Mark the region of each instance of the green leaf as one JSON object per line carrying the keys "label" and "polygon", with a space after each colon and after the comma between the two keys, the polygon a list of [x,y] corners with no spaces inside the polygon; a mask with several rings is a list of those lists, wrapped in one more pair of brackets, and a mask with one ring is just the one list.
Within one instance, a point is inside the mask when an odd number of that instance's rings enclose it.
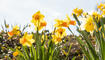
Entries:
{"label": "green leaf", "polygon": [[77,57],[73,57],[72,60],[75,60],[76,58]]}
{"label": "green leaf", "polygon": [[70,44],[68,52],[66,56],[65,60],[67,60],[68,57],[71,50],[72,44]]}

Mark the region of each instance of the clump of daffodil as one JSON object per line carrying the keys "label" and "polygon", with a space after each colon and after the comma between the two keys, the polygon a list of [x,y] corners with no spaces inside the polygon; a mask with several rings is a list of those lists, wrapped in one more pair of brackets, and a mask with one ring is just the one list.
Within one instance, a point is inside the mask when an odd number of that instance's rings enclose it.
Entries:
{"label": "clump of daffodil", "polygon": [[40,30],[47,25],[46,21],[44,19],[44,15],[39,12],[41,11],[36,12],[32,17],[32,20],[31,21],[35,26],[35,30],[38,30],[36,29]]}
{"label": "clump of daffodil", "polygon": [[66,29],[63,28],[63,27],[59,27],[53,32],[54,34],[52,36],[52,41],[56,44],[60,43],[62,41],[62,37],[63,39],[67,34],[66,33]]}
{"label": "clump of daffodil", "polygon": [[56,44],[60,43],[62,41],[62,37],[63,39],[66,35],[66,29],[65,29],[62,27],[58,27],[53,33],[52,37],[52,41]]}
{"label": "clump of daffodil", "polygon": [[83,13],[83,9],[74,8],[76,9],[73,10],[73,14],[77,14],[75,15],[79,16]]}
{"label": "clump of daffodil", "polygon": [[17,25],[13,27],[12,31],[8,32],[8,36],[11,37],[14,35],[20,35],[21,32],[20,31],[18,26]]}
{"label": "clump of daffodil", "polygon": [[24,35],[21,39],[20,37],[20,42],[23,46],[27,46],[31,47],[32,45],[33,42],[34,44],[35,40],[33,39],[33,35],[31,34],[27,34],[27,33],[26,31]]}
{"label": "clump of daffodil", "polygon": [[86,30],[88,32],[93,32],[94,31],[96,26],[92,16],[88,16],[82,23],[80,26],[81,31],[82,30]]}
{"label": "clump of daffodil", "polygon": [[53,35],[52,36],[53,40],[52,38],[53,42],[55,42],[55,44],[56,44],[62,41],[62,37],[63,39],[65,35],[66,37],[66,30],[62,27],[66,27],[69,28],[69,25],[76,25],[76,21],[71,20],[69,16],[67,15],[66,14],[66,19],[62,20],[56,19],[55,18],[56,24],[53,26],[57,28],[53,33],[55,34]]}

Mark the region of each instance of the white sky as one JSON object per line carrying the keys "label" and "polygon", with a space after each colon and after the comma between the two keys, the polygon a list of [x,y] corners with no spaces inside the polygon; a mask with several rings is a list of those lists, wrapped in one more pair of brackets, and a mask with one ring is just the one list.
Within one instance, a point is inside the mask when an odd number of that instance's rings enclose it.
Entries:
{"label": "white sky", "polygon": [[[24,25],[29,23],[29,25],[32,18],[32,15],[39,10],[41,11],[41,13],[45,15],[45,20],[46,20],[48,24],[46,28],[47,29],[51,30],[54,28],[52,27],[54,23],[54,19],[59,18],[59,19],[63,19],[67,16],[64,15],[69,14],[67,15],[71,16],[72,10],[77,7],[78,8],[82,8],[85,10],[83,11],[88,11],[95,10],[96,5],[102,1],[99,0],[0,0],[0,24],[3,24],[4,19],[6,19],[7,23],[12,24]],[[71,26],[70,26],[74,31],[76,33],[75,27]]]}

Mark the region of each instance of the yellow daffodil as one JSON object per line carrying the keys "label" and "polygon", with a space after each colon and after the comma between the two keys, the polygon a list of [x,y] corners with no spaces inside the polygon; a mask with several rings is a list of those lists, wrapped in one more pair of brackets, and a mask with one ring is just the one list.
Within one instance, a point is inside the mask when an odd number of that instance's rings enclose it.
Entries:
{"label": "yellow daffodil", "polygon": [[101,3],[99,3],[101,4],[96,7],[101,10],[105,9],[105,4]]}
{"label": "yellow daffodil", "polygon": [[73,13],[77,15],[78,16],[79,16],[83,13],[83,9],[81,9],[75,8],[73,11]]}
{"label": "yellow daffodil", "polygon": [[72,25],[76,25],[76,21],[70,21],[69,24]]}
{"label": "yellow daffodil", "polygon": [[63,20],[55,19],[56,25],[55,23],[54,27],[69,27],[69,25],[76,25],[76,21],[71,20],[69,16],[67,15],[66,14],[66,19]]}
{"label": "yellow daffodil", "polygon": [[88,32],[93,32],[95,29],[95,24],[93,20],[93,17],[92,16],[88,16],[84,22],[82,22],[81,27],[80,25],[81,30],[86,30]]}
{"label": "yellow daffodil", "polygon": [[52,35],[52,41],[56,44],[57,44],[62,41],[62,39],[65,35],[66,37],[66,33],[64,28],[60,27],[58,27],[55,31],[54,35]]}
{"label": "yellow daffodil", "polygon": [[56,35],[57,35],[62,38],[65,36],[66,36],[66,32],[64,31],[67,31],[63,28],[59,27],[59,28],[55,30]]}
{"label": "yellow daffodil", "polygon": [[[87,32],[91,32],[94,31],[95,27],[94,29],[94,25],[93,21],[89,20],[88,20],[85,25],[85,28]],[[90,19],[91,19],[91,18],[90,17]]]}
{"label": "yellow daffodil", "polygon": [[46,26],[47,25],[46,20],[45,22],[44,20],[40,22],[38,26],[35,26],[35,30],[37,30],[38,27],[38,30],[40,30]]}
{"label": "yellow daffodil", "polygon": [[18,26],[16,26],[18,25],[14,26],[12,31],[8,32],[8,35],[10,39],[13,35],[20,35],[20,31]]}
{"label": "yellow daffodil", "polygon": [[8,32],[8,36],[11,37],[14,35],[12,32]]}
{"label": "yellow daffodil", "polygon": [[102,10],[102,15],[105,15],[105,9]]}
{"label": "yellow daffodil", "polygon": [[55,27],[69,27],[68,21],[64,20],[55,19],[56,23],[54,26]]}
{"label": "yellow daffodil", "polygon": [[14,35],[20,35],[20,33],[19,26],[15,25],[17,26],[14,26],[12,31]]}
{"label": "yellow daffodil", "polygon": [[20,42],[23,46],[27,46],[31,47],[33,45],[31,44],[35,42],[35,41],[33,38],[32,40],[33,36],[32,34],[27,34],[27,31],[21,39],[20,37]]}
{"label": "yellow daffodil", "polygon": [[56,45],[57,44],[62,41],[61,37],[60,37],[56,35],[52,35],[52,43],[53,41]]}
{"label": "yellow daffodil", "polygon": [[14,57],[18,55],[19,53],[17,51],[13,53],[13,55]]}
{"label": "yellow daffodil", "polygon": [[32,17],[32,18],[31,22],[35,24],[36,23],[39,21],[39,23],[42,19],[43,21],[44,15],[40,13],[40,11],[36,12]]}
{"label": "yellow daffodil", "polygon": [[92,15],[92,16],[97,17],[98,15],[98,13],[97,12],[93,12]]}
{"label": "yellow daffodil", "polygon": [[39,31],[40,30],[47,25],[46,21],[44,20],[42,19],[44,19],[44,15],[39,12],[41,11],[36,12],[32,17],[32,20],[31,21],[34,25],[35,26],[35,30],[37,30],[37,27]]}
{"label": "yellow daffodil", "polygon": [[103,4],[101,2],[100,5],[97,6],[98,9],[102,10],[102,8]]}

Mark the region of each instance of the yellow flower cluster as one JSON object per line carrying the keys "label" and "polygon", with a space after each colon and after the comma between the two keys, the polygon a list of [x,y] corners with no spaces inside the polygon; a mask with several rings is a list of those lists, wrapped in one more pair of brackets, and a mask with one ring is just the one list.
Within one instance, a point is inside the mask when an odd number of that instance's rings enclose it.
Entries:
{"label": "yellow flower cluster", "polygon": [[76,9],[73,10],[73,14],[77,14],[75,15],[79,16],[83,13],[83,9],[74,8]]}
{"label": "yellow flower cluster", "polygon": [[[83,19],[83,20],[80,26],[80,30],[86,30],[88,32],[93,32],[95,29],[97,31],[96,23],[99,23],[102,17],[103,18],[105,15],[105,3],[99,3],[101,4],[96,7],[100,10],[100,13],[97,11],[92,12],[92,14],[84,13],[83,11],[83,16],[86,16],[81,18]],[[100,27],[99,30],[101,29]],[[95,23],[95,21],[96,21],[96,22]]]}
{"label": "yellow flower cluster", "polygon": [[41,11],[36,12],[32,17],[32,20],[31,21],[35,26],[35,30],[38,30],[36,29],[40,30],[47,25],[47,24],[45,20],[42,19],[44,19],[44,15],[39,12]]}
{"label": "yellow flower cluster", "polygon": [[66,30],[64,29],[65,28],[59,27],[55,30],[54,35],[52,35],[52,41],[56,44],[57,44],[62,41],[62,39],[65,35],[66,37]]}
{"label": "yellow flower cluster", "polygon": [[63,20],[55,19],[56,23],[54,26],[54,27],[58,28],[54,31],[54,35],[52,35],[52,39],[53,37],[52,41],[56,44],[57,44],[63,40],[61,40],[65,35],[66,37],[66,29],[62,28],[65,27],[67,27],[68,29],[69,25],[76,25],[76,21],[71,20],[69,16],[67,15],[66,14],[66,19]]}
{"label": "yellow flower cluster", "polygon": [[31,47],[33,45],[31,44],[35,42],[35,41],[33,38],[32,40],[33,36],[32,34],[27,34],[27,33],[26,31],[24,35],[21,39],[20,37],[20,42],[23,46],[27,46]]}
{"label": "yellow flower cluster", "polygon": [[13,27],[12,31],[8,32],[8,35],[10,38],[14,35],[20,35],[21,31],[20,31],[18,26],[17,25]]}

